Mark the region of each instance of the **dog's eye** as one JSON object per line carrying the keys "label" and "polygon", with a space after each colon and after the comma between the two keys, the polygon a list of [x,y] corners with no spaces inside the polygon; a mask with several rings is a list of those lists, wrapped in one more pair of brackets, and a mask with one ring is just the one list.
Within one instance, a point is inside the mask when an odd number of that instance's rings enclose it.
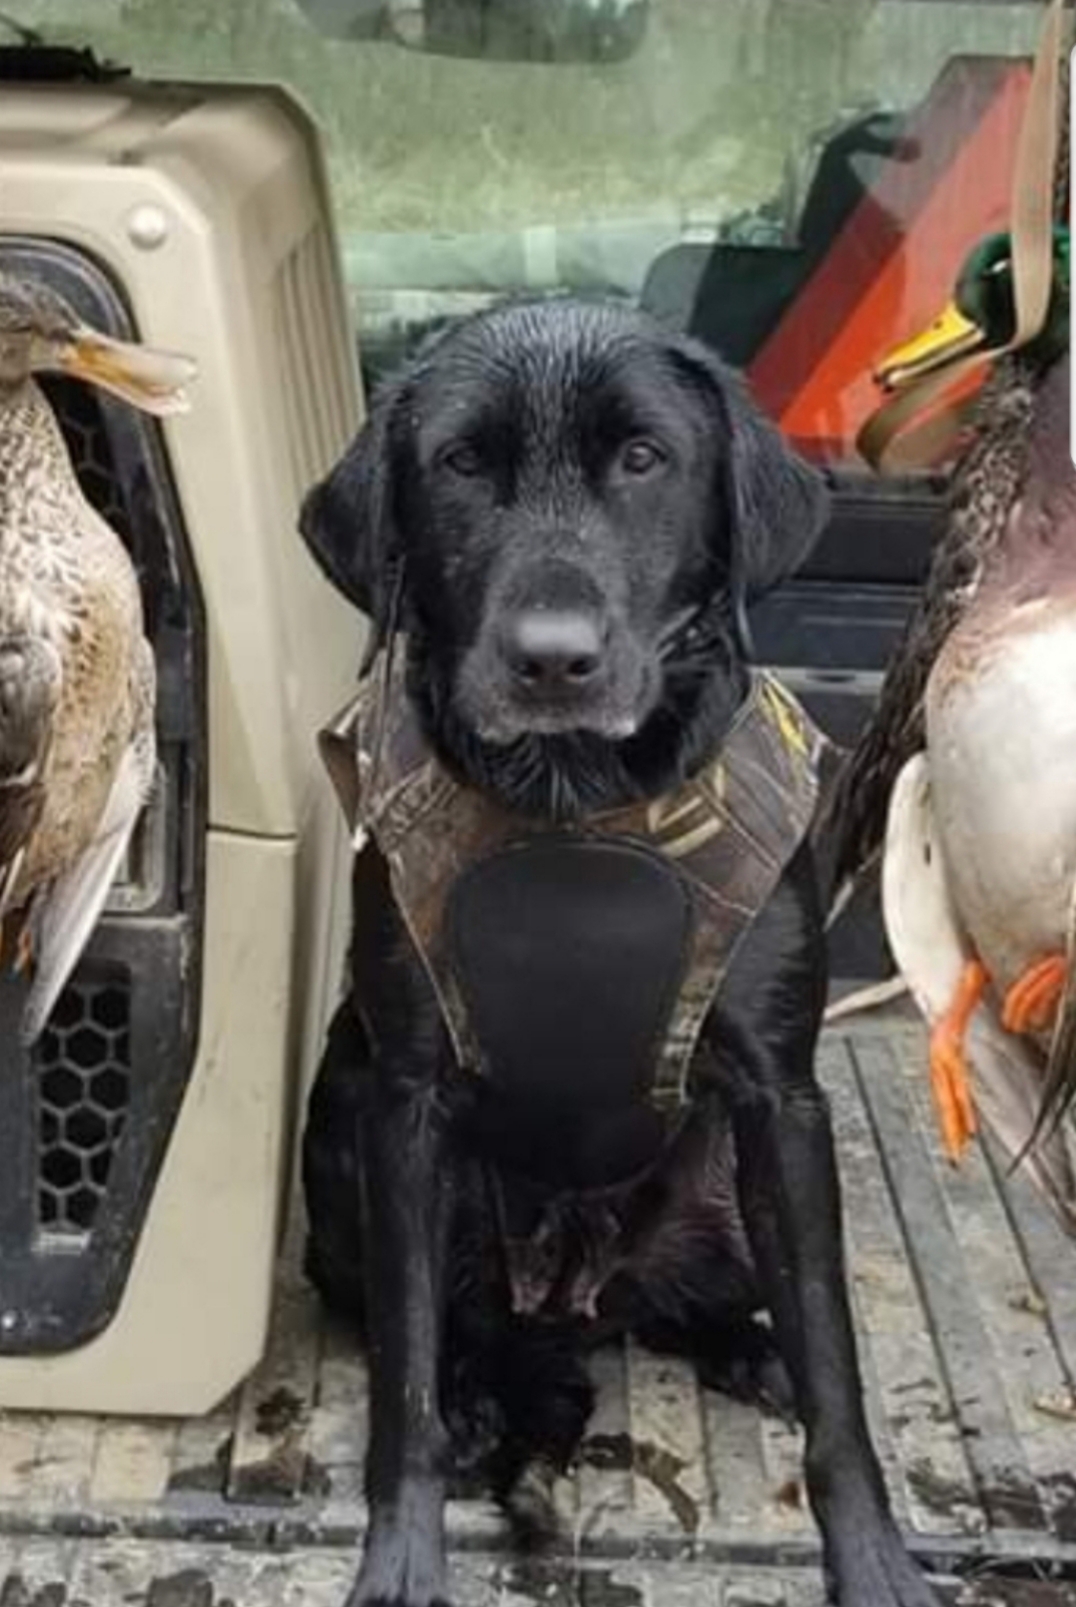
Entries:
{"label": "dog's eye", "polygon": [[440,464],[457,476],[468,478],[477,476],[482,470],[483,464],[480,452],[473,444],[462,443],[448,449],[441,455]]}
{"label": "dog's eye", "polygon": [[639,438],[627,442],[621,450],[619,457],[619,465],[626,474],[637,477],[645,476],[651,473],[665,461],[665,455],[657,445],[650,440]]}

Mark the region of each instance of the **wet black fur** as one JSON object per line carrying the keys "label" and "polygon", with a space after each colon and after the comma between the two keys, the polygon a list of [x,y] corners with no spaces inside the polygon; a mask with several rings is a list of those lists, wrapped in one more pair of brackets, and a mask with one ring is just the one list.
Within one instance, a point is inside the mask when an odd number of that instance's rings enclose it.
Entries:
{"label": "wet black fur", "polygon": [[[577,1453],[592,1400],[582,1358],[588,1344],[629,1327],[649,1343],[690,1356],[713,1384],[783,1399],[788,1378],[807,1433],[807,1481],[837,1599],[846,1607],[927,1607],[932,1598],[896,1534],[864,1419],[841,1257],[839,1203],[829,1119],[812,1067],[827,978],[815,868],[802,849],[739,949],[696,1056],[694,1105],[676,1141],[643,1180],[565,1206],[569,1244],[583,1254],[609,1209],[620,1225],[624,1253],[590,1324],[513,1316],[490,1189],[490,1167],[501,1170],[511,1200],[528,1199],[572,1112],[485,1112],[495,1094],[457,1071],[435,997],[391,897],[385,864],[369,849],[357,862],[351,976],[311,1099],[304,1149],[312,1276],[328,1301],[363,1333],[371,1363],[370,1528],[350,1607],[428,1607],[448,1601],[442,1525],[444,1494],[462,1468],[491,1480],[526,1539],[545,1526],[549,1476]],[[703,346],[668,335],[624,308],[556,302],[503,308],[437,336],[381,394],[358,441],[303,507],[303,534],[328,575],[370,618],[379,645],[398,623],[407,631],[409,689],[431,742],[458,777],[519,809],[557,819],[665,792],[717,751],[746,687],[743,604],[797,566],[826,513],[822,485],[756,411],[739,382]],[[534,731],[496,652],[501,617],[522,595],[600,614],[609,658],[596,689],[557,728]],[[513,1179],[513,1122],[532,1164],[529,1182]],[[768,1307],[787,1375],[757,1314]],[[637,475],[640,438],[658,451]],[[618,738],[609,732],[630,714],[638,729]]]}

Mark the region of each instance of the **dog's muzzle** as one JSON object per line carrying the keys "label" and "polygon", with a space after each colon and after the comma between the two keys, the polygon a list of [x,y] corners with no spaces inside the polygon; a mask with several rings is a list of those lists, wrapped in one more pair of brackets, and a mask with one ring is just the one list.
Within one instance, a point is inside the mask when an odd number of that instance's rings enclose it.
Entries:
{"label": "dog's muzzle", "polygon": [[602,674],[609,628],[596,611],[549,609],[532,606],[512,611],[503,622],[498,633],[499,650],[514,688],[523,696],[567,700],[586,695]]}
{"label": "dog's muzzle", "polygon": [[618,741],[634,733],[649,710],[646,654],[597,581],[584,567],[559,561],[532,564],[510,576],[490,600],[485,627],[462,665],[458,694],[459,707],[481,736],[490,741],[508,741],[525,734],[555,734],[584,729]]}

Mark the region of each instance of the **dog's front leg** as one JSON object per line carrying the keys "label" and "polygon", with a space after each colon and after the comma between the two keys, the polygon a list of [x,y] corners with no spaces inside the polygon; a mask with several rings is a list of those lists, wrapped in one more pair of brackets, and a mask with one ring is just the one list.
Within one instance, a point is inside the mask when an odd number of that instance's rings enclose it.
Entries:
{"label": "dog's front leg", "polygon": [[357,986],[373,1049],[368,1091],[360,1117],[363,1246],[370,1381],[370,1437],[366,1469],[369,1522],[361,1571],[347,1607],[447,1607],[444,1525],[446,1438],[439,1397],[446,1269],[453,1202],[452,1176],[443,1093],[444,1063],[448,1050],[437,1006],[423,969],[392,909],[384,908],[380,939],[357,963]]}
{"label": "dog's front leg", "polygon": [[369,1526],[362,1569],[350,1607],[429,1607],[446,1602],[443,1520],[446,1443],[439,1401],[439,1365],[442,1329],[446,1224],[449,1210],[441,1118],[429,1090],[396,1086],[390,1078],[371,1102],[364,1138],[364,1236],[367,1294],[371,1424],[366,1474]]}
{"label": "dog's front leg", "polygon": [[772,900],[739,950],[721,1002],[707,1026],[707,1035],[722,1072],[733,1115],[742,1210],[756,1262],[794,1388],[806,1436],[806,1479],[811,1505],[821,1530],[831,1594],[841,1607],[932,1607],[936,1599],[906,1550],[891,1515],[881,1471],[869,1436],[843,1264],[840,1202],[832,1132],[827,1103],[814,1077],[814,1055],[825,991],[824,942],[811,869],[804,856],[790,868]]}

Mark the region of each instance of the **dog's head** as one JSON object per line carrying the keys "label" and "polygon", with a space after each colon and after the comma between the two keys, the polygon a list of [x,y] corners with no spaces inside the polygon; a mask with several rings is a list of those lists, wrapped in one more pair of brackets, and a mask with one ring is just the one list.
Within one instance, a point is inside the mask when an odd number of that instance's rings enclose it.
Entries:
{"label": "dog's head", "polygon": [[379,393],[365,427],[338,467],[306,498],[301,521],[304,536],[329,578],[371,618],[377,643],[389,627],[397,591],[405,628],[458,720],[486,744],[510,744],[523,737],[587,733],[612,743],[630,742],[664,701],[687,641],[724,642],[732,658],[743,605],[797,567],[819,533],[827,507],[822,482],[760,414],[740,381],[706,347],[666,332],[626,307],[568,301],[508,305],[453,326],[428,342],[411,364]]}

